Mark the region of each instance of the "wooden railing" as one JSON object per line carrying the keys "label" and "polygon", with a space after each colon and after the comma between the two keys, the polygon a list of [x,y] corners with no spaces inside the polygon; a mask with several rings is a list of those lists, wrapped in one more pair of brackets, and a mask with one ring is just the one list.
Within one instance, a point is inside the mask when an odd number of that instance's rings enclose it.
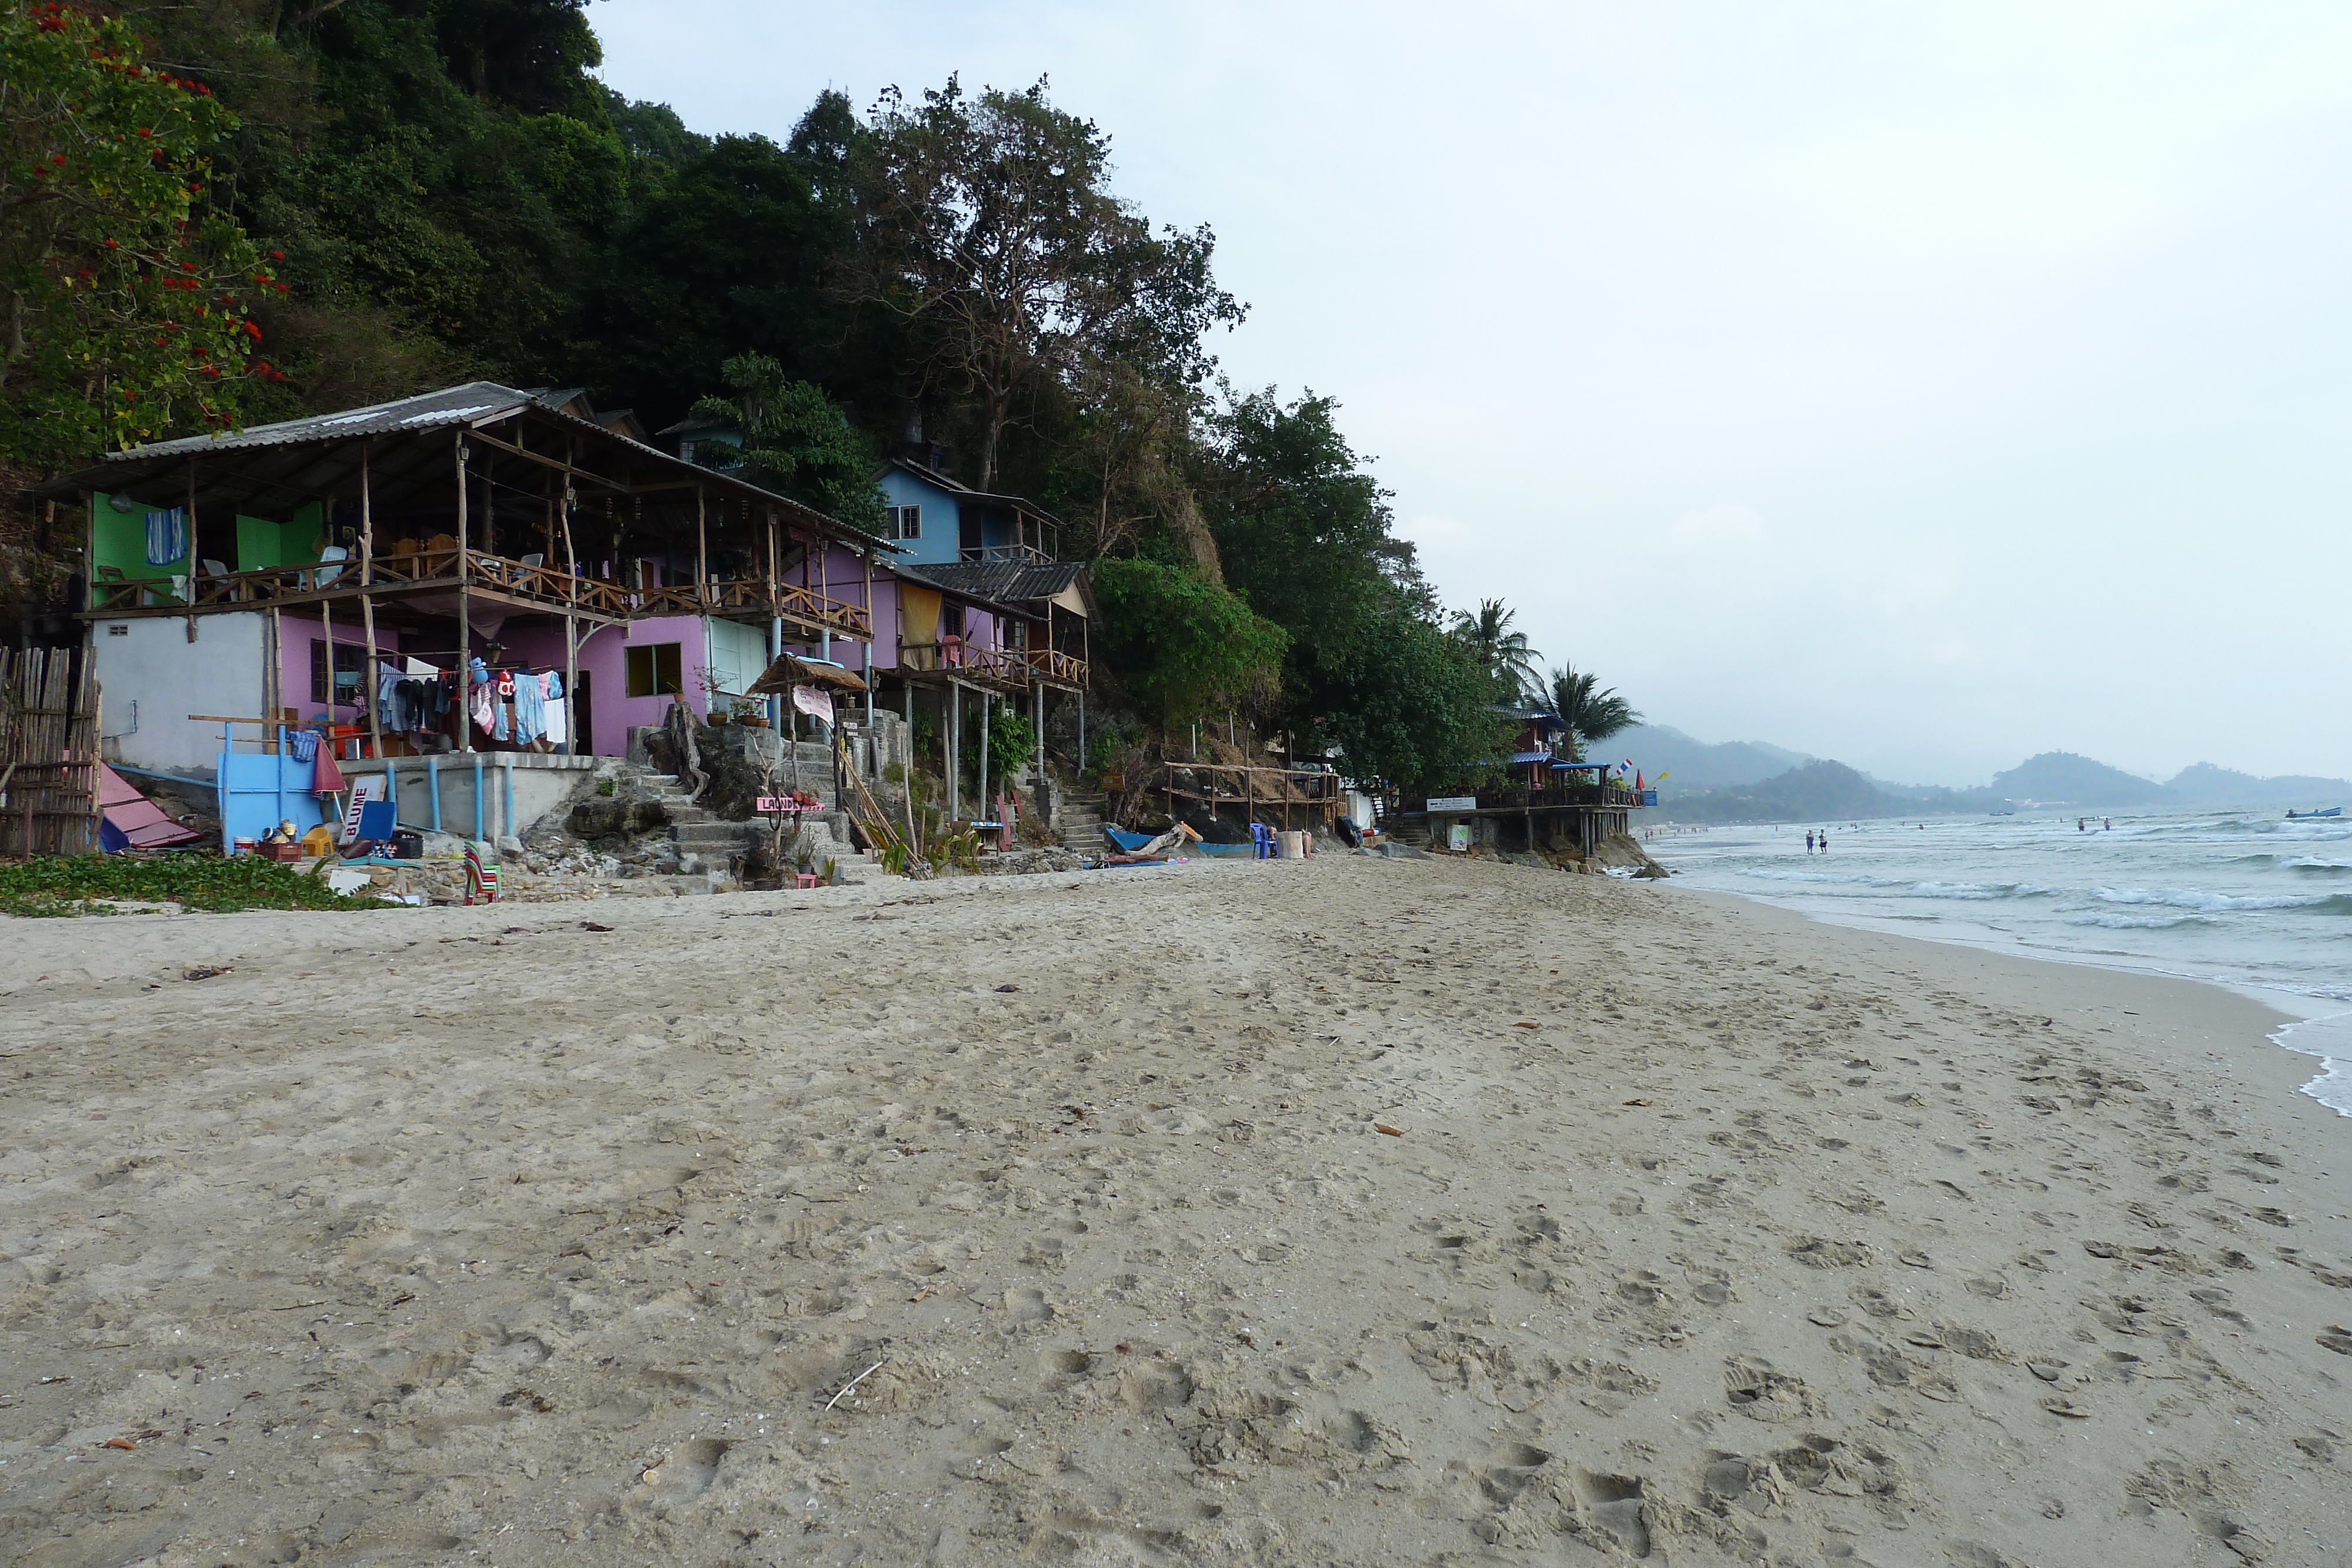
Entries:
{"label": "wooden railing", "polygon": [[1507,785],[1477,789],[1475,796],[1481,810],[1543,809],[1563,807],[1632,808],[1642,805],[1642,794],[1626,785],[1613,783],[1559,785],[1539,789]]}
{"label": "wooden railing", "polygon": [[902,645],[899,651],[900,669],[919,673],[950,673],[973,684],[1010,689],[1023,689],[1029,682],[1029,667],[1021,653],[950,640],[936,643]]}
{"label": "wooden railing", "polygon": [[1044,684],[1082,688],[1086,685],[1087,665],[1086,662],[1053,648],[1028,649],[1025,658],[1033,678]]}
{"label": "wooden railing", "polygon": [[[697,588],[692,582],[639,590],[548,566],[474,549],[462,554],[472,582],[504,593],[618,619],[661,614],[755,614],[783,619],[862,639],[871,637],[871,612],[797,585],[771,583],[760,579],[721,580]],[[342,560],[195,577],[193,607],[198,610],[299,601],[367,587],[386,591],[454,583],[460,578],[460,549],[445,548],[377,555],[364,584],[359,560]],[[91,606],[96,612],[188,608],[167,578],[121,580],[101,578],[92,583]]]}
{"label": "wooden railing", "polygon": [[871,613],[866,607],[842,601],[799,584],[770,583],[762,579],[720,579],[698,586],[691,581],[631,591],[628,595],[641,614],[765,614],[862,639],[871,639]]}
{"label": "wooden railing", "polygon": [[1052,557],[1040,548],[1026,544],[1003,544],[991,546],[970,546],[960,548],[960,558],[963,563],[992,563],[1013,562],[1024,564],[1050,564]]}

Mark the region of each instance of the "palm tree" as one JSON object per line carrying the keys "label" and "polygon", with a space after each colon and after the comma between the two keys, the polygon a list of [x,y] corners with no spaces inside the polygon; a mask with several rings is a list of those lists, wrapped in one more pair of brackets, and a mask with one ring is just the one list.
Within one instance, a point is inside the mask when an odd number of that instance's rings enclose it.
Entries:
{"label": "palm tree", "polygon": [[1455,611],[1452,632],[1468,644],[1482,665],[1498,682],[1517,695],[1539,691],[1538,663],[1543,655],[1530,646],[1527,632],[1511,629],[1516,613],[1498,599],[1482,600],[1476,614]]}
{"label": "palm tree", "polygon": [[1597,675],[1578,673],[1565,664],[1551,672],[1549,694],[1556,715],[1569,727],[1578,760],[1581,760],[1582,743],[1601,741],[1642,721],[1642,716],[1612,689],[1597,690]]}

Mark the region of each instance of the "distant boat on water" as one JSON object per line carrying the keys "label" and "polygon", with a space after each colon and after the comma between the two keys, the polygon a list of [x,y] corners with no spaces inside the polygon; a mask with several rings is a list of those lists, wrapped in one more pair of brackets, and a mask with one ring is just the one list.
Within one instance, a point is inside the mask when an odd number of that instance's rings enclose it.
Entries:
{"label": "distant boat on water", "polygon": [[2286,812],[2286,820],[2293,821],[2340,818],[2344,809],[2340,806],[2301,812],[2291,810]]}

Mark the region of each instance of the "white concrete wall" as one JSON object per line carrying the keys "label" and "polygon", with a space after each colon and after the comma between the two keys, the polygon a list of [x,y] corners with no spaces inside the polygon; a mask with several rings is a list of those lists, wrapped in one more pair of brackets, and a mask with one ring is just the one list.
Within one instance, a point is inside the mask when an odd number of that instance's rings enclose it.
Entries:
{"label": "white concrete wall", "polygon": [[[618,759],[520,753],[449,754],[432,759],[407,757],[390,759],[398,787],[398,821],[403,827],[429,828],[434,824],[433,786],[439,788],[441,831],[460,837],[475,836],[476,758],[480,758],[483,835],[494,841],[508,832],[509,803],[514,833],[527,837],[535,825],[558,826],[567,821],[572,805],[593,790],[596,783],[621,771]],[[347,779],[383,771],[385,764],[373,760],[345,761],[338,764]]]}
{"label": "white concrete wall", "polygon": [[[193,722],[192,713],[257,718],[263,711],[266,613],[256,611],[205,613],[195,617],[196,641],[189,642],[185,617],[139,617],[91,624],[96,669],[102,694],[101,753],[109,761],[166,772],[213,775],[220,751],[221,725]],[[241,739],[258,740],[260,730],[249,725],[236,731]]]}

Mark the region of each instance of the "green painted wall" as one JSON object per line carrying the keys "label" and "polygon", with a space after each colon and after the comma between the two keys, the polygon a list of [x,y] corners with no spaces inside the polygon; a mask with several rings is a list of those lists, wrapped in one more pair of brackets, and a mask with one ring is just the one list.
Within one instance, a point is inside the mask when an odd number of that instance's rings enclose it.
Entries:
{"label": "green painted wall", "polygon": [[117,511],[109,497],[100,494],[92,499],[96,566],[118,569],[125,579],[149,580],[184,574],[187,570],[184,564],[151,565],[146,561],[146,509],[142,505],[129,512]]}
{"label": "green painted wall", "polygon": [[313,562],[318,559],[317,543],[324,530],[320,507],[316,502],[299,509],[291,521],[280,522],[241,515],[236,518],[237,559],[235,570],[242,571],[266,570]]}

